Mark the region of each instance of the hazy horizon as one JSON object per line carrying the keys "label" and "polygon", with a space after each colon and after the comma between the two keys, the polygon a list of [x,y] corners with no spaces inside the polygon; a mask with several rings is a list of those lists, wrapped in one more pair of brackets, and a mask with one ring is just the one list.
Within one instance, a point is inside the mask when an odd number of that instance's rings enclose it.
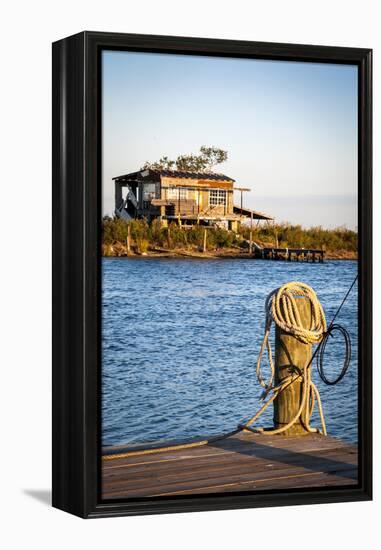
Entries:
{"label": "hazy horizon", "polygon": [[[164,156],[174,159],[181,154],[197,153],[201,145],[216,146],[228,151],[228,160],[214,169],[235,179],[238,186],[251,188],[251,192],[244,194],[244,205],[275,217],[277,223],[285,221],[307,227],[319,225],[329,228],[344,226],[357,230],[357,66],[346,65],[222,58],[160,54],[105,51],[103,57],[103,214],[113,215],[114,205],[113,177],[138,170],[147,161],[155,161]],[[241,204],[238,192],[234,204]]]}

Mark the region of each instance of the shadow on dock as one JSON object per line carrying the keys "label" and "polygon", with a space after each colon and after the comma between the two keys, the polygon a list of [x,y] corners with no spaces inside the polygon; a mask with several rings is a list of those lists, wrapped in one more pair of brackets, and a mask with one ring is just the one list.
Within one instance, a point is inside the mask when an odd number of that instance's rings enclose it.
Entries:
{"label": "shadow on dock", "polygon": [[[350,479],[357,480],[357,470],[353,464],[325,456],[319,455],[312,453],[291,450],[286,448],[281,448],[268,445],[254,441],[249,443],[242,442],[242,440],[232,438],[214,443],[210,446],[222,449],[229,452],[233,452],[253,457],[259,458],[265,461],[271,461],[275,459],[280,462],[292,466],[300,465],[311,471],[320,472],[324,472],[329,475],[333,475]],[[309,436],[300,436],[303,438]]]}

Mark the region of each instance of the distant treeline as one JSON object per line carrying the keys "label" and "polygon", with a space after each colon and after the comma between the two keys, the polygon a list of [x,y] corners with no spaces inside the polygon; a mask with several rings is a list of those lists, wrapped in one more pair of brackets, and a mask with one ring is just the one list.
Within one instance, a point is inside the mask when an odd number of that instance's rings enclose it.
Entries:
{"label": "distant treeline", "polygon": [[[199,250],[203,248],[205,226],[200,225],[190,226],[180,226],[176,223],[172,223],[167,227],[163,227],[157,219],[150,224],[145,220],[132,220],[129,224],[122,219],[105,217],[103,221],[103,255],[121,255],[127,245],[128,225],[130,226],[130,242],[131,250],[139,254],[158,248],[170,250],[182,249],[191,250]],[[320,227],[314,227],[306,229],[299,225],[284,224],[262,224],[254,225],[252,231],[252,240],[261,246],[270,246],[296,248],[314,248],[323,249],[329,252],[347,252],[352,254],[357,252],[357,232],[342,227],[334,229],[324,229]],[[243,249],[248,248],[248,242],[250,238],[250,226],[242,225],[237,233],[218,227],[208,227],[207,232],[207,251],[231,248]]]}

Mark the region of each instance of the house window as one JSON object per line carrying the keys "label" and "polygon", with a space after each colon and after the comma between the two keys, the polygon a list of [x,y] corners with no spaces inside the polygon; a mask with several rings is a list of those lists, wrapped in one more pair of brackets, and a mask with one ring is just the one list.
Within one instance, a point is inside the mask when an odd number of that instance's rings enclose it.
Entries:
{"label": "house window", "polygon": [[181,200],[186,200],[188,196],[187,189],[185,188],[178,188],[174,187],[176,188],[168,188],[167,193],[167,197],[168,199]]}
{"label": "house window", "polygon": [[212,206],[222,205],[225,206],[226,204],[226,191],[224,190],[210,190],[209,195],[209,205]]}
{"label": "house window", "polygon": [[148,183],[150,184],[145,184],[143,188],[143,200],[146,201],[150,201],[155,198],[156,192],[156,187],[154,183]]}

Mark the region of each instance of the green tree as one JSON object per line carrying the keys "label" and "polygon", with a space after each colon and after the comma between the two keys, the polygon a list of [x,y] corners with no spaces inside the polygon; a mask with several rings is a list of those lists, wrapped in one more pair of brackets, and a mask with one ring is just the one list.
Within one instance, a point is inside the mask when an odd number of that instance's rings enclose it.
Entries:
{"label": "green tree", "polygon": [[153,162],[146,162],[141,169],[164,170],[171,170],[175,169],[180,171],[203,172],[205,173],[212,172],[214,167],[224,162],[228,159],[228,154],[225,150],[215,147],[201,146],[199,154],[196,155],[192,154],[178,156],[176,160],[170,160],[167,156],[163,156],[159,161]]}

